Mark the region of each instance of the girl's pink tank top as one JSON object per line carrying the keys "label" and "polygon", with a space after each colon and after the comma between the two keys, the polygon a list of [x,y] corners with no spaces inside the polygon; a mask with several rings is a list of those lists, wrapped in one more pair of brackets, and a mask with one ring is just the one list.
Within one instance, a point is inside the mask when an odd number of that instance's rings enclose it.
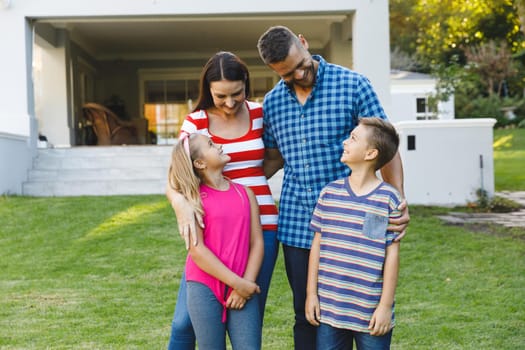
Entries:
{"label": "girl's pink tank top", "polygon": [[[230,182],[229,190],[222,191],[214,189],[205,185],[200,186],[201,197],[204,211],[204,220],[205,228],[203,233],[204,243],[217,257],[227,267],[238,275],[242,277],[245,271],[249,255],[250,235],[251,228],[250,223],[250,204],[248,196],[243,186]],[[231,289],[219,280],[203,271],[198,267],[188,254],[186,265],[186,281],[200,282],[208,286],[223,306],[231,293]],[[223,321],[225,321],[226,310],[224,308]]]}

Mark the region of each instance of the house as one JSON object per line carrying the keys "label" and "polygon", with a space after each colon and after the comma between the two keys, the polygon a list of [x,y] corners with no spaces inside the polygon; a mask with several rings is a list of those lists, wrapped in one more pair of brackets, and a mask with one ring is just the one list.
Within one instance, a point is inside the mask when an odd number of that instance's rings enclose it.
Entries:
{"label": "house", "polygon": [[42,135],[58,150],[81,148],[87,144],[86,135],[88,129],[80,107],[86,102],[110,103],[115,102],[127,119],[146,118],[151,136],[148,141],[159,145],[174,143],[178,125],[196,97],[200,70],[210,56],[220,50],[233,51],[249,65],[253,88],[251,98],[260,100],[279,78],[261,62],[256,47],[257,38],[271,25],[285,25],[307,37],[312,52],[321,54],[329,61],[355,69],[369,77],[387,111],[390,103],[389,80],[388,1],[342,1],[338,0],[290,2],[271,0],[265,2],[196,0],[182,3],[164,0],[109,1],[103,0],[79,1],[57,0],[35,1],[0,0],[0,42],[3,53],[0,58],[0,193],[20,194],[38,155],[45,156],[37,147],[38,136]]}
{"label": "house", "polygon": [[[98,0],[82,1],[54,0],[38,1],[0,0],[0,101],[0,194],[18,194],[54,196],[77,195],[163,193],[171,144],[176,143],[177,128],[197,97],[199,74],[207,59],[219,50],[236,52],[247,64],[251,75],[251,99],[258,100],[278,81],[278,77],[260,61],[256,47],[258,37],[271,25],[285,25],[306,37],[311,52],[323,55],[327,60],[358,71],[369,78],[390,118],[397,126],[407,120],[417,125],[399,125],[402,141],[400,151],[406,165],[407,193],[426,194],[409,203],[460,204],[483,184],[489,194],[493,193],[492,142],[492,124],[481,123],[476,134],[481,137],[467,147],[458,144],[445,152],[453,152],[459,146],[466,150],[460,174],[469,180],[447,197],[439,198],[430,189],[434,183],[421,174],[421,169],[431,169],[424,163],[436,160],[425,153],[427,149],[440,150],[438,146],[451,134],[459,143],[461,131],[472,129],[468,122],[456,122],[453,118],[453,103],[438,108],[437,113],[428,109],[428,98],[434,90],[436,82],[426,76],[406,73],[390,76],[388,0],[339,0],[288,2],[269,0],[264,2],[195,0],[184,3],[166,0]],[[83,114],[82,107],[87,102],[102,103],[112,107],[120,119],[145,126],[140,146],[91,146],[90,127]],[[456,167],[440,162],[441,171],[457,171]],[[278,178],[271,181],[278,197]],[[480,171],[478,164],[481,156],[485,165]]]}
{"label": "house", "polygon": [[454,119],[454,95],[450,96],[447,101],[438,101],[437,106],[432,105],[432,99],[436,93],[437,79],[427,74],[397,70],[391,70],[390,76],[391,107],[389,117],[393,122],[412,120],[447,120]]}

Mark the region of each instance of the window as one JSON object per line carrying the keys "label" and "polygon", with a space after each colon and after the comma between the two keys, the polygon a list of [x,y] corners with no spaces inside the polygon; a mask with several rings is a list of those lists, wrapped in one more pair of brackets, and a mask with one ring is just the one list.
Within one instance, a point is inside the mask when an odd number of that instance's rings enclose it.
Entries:
{"label": "window", "polygon": [[[184,118],[192,111],[199,95],[199,85],[200,69],[187,68],[182,70],[149,69],[139,71],[140,97],[140,108],[148,122],[148,128],[156,144],[175,144]],[[249,98],[251,101],[262,102],[265,94],[273,87],[277,80],[276,76],[266,67],[252,67],[250,71],[250,94]]]}
{"label": "window", "polygon": [[422,120],[437,119],[437,114],[435,108],[431,105],[429,105],[428,97],[419,97],[417,98],[416,99],[416,116],[417,120]]}
{"label": "window", "polygon": [[417,98],[416,101],[417,109],[417,113],[424,113],[426,112],[427,102],[426,98]]}

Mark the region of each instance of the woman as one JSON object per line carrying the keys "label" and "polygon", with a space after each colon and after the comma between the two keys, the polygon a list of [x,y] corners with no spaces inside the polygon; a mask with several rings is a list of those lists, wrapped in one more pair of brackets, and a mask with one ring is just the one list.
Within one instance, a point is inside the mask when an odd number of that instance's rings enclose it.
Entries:
{"label": "woman", "polygon": [[[186,117],[181,129],[181,134],[200,133],[210,137],[212,141],[223,146],[224,152],[230,155],[231,159],[224,169],[224,175],[233,181],[249,187],[257,197],[263,231],[264,245],[264,258],[256,283],[260,286],[261,292],[259,296],[261,321],[264,315],[264,307],[278,251],[278,243],[276,238],[277,222],[277,210],[266,179],[262,166],[264,156],[262,107],[258,104],[247,100],[250,90],[249,73],[245,64],[234,54],[227,52],[218,52],[208,60],[202,71],[200,82],[200,93],[196,107],[193,112]],[[186,282],[183,274],[180,286],[172,327],[172,331],[168,349],[195,349],[195,337],[188,314],[186,302]],[[189,246],[189,226],[196,221],[192,218],[197,217],[197,221],[202,227],[202,217],[195,213],[185,197],[168,186],[167,196],[177,215],[179,231]],[[192,237],[192,241],[196,242],[196,237]]]}

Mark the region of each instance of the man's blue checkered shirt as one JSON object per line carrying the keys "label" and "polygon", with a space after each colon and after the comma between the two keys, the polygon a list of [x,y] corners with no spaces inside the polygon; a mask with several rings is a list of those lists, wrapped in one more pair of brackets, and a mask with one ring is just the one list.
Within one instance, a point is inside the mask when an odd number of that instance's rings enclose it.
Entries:
{"label": "man's blue checkered shirt", "polygon": [[349,168],[339,160],[342,154],[342,143],[353,129],[359,117],[372,116],[386,118],[384,111],[368,79],[361,75],[346,68],[328,63],[320,56],[313,56],[319,63],[315,86],[305,104],[301,105],[294,93],[282,80],[266,95],[263,103],[264,117],[264,140],[266,148],[278,148],[285,161],[283,186],[280,199],[278,227],[278,240],[284,244],[295,247],[310,249],[313,233],[309,228],[310,220],[320,192],[325,185],[332,181],[349,175]]}

